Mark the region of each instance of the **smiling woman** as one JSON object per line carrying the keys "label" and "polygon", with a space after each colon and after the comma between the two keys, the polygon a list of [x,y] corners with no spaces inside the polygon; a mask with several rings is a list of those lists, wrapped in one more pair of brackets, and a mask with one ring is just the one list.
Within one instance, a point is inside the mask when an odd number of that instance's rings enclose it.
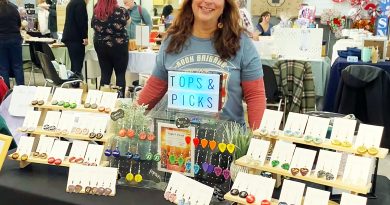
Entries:
{"label": "smiling woman", "polygon": [[[249,126],[253,129],[258,128],[265,108],[265,97],[262,67],[258,54],[250,38],[245,34],[245,30],[239,22],[240,14],[235,0],[184,0],[173,23],[168,29],[166,38],[162,44],[153,73],[146,85],[139,96],[138,103],[148,105],[149,109],[153,108],[167,92],[169,76],[175,71],[186,72],[192,72],[195,77],[200,73],[219,74],[221,78],[221,89],[218,88],[220,100],[220,106],[216,106],[221,118],[237,122],[241,124],[245,124],[242,100],[246,101],[248,110]],[[190,96],[182,99],[177,95],[176,101],[187,102],[189,106],[202,105],[207,106],[209,102],[199,101],[206,98]],[[169,86],[170,91],[176,86]],[[193,91],[187,94],[196,93]],[[175,100],[168,96],[168,99]],[[197,92],[202,89],[198,88]]]}

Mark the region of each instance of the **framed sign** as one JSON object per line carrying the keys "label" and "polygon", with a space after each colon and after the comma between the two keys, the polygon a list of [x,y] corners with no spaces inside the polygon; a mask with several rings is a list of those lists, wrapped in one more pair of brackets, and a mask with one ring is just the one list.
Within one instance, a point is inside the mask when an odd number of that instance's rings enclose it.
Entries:
{"label": "framed sign", "polygon": [[215,113],[219,112],[220,100],[220,92],[221,74],[198,73],[184,72],[172,71],[168,71],[168,109],[186,110],[197,111],[201,111]]}
{"label": "framed sign", "polygon": [[195,135],[195,127],[179,128],[172,124],[160,122],[158,124],[158,152],[161,156],[161,160],[158,164],[158,170],[165,172],[177,172],[182,173],[185,175],[193,177],[194,175],[194,147],[192,143],[193,139]]}
{"label": "framed sign", "polygon": [[1,134],[0,135],[0,171],[2,167],[2,166],[7,155],[8,150],[12,141],[12,138],[13,137]]}
{"label": "framed sign", "polygon": [[264,1],[252,0],[251,3],[251,11],[252,15],[261,15],[263,12],[268,11],[270,12],[272,16],[280,16],[280,14],[287,15],[288,17],[292,17],[297,16],[297,14],[300,9],[303,0],[268,0]]}

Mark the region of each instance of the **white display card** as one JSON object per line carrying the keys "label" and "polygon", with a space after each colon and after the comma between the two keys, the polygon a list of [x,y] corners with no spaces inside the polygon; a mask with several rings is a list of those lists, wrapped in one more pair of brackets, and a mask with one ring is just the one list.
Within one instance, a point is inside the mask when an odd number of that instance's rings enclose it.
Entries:
{"label": "white display card", "polygon": [[48,101],[48,99],[51,93],[51,89],[53,88],[49,87],[37,87],[36,91],[35,89],[34,98],[33,96],[32,100],[43,100],[46,104]]}
{"label": "white display card", "polygon": [[41,113],[41,111],[28,111],[24,120],[23,125],[23,126],[21,127],[30,129],[34,128],[35,130],[38,124]]}
{"label": "white display card", "polygon": [[275,167],[281,167],[281,165],[285,163],[289,163],[290,164],[296,145],[294,144],[282,141],[277,141],[274,148],[270,161],[270,165],[269,163],[270,167],[273,160],[278,160],[280,163]]}
{"label": "white display card", "polygon": [[363,124],[362,123],[359,125],[359,129],[358,133],[354,146],[356,148],[363,145],[366,147],[372,147],[379,148],[381,140],[383,133],[384,126],[379,126]]}
{"label": "white display card", "polygon": [[84,158],[88,145],[88,141],[74,140],[73,139],[71,150],[69,154],[69,157]]}
{"label": "white display card", "polygon": [[73,126],[74,118],[74,112],[67,111],[63,111],[61,115],[61,117],[58,123],[58,129],[63,130],[68,130],[66,131],[70,132]]}
{"label": "white display card", "polygon": [[53,145],[55,138],[49,137],[47,137],[43,135],[42,134],[39,138],[39,142],[37,147],[36,152],[42,153],[46,153],[46,154],[50,152],[53,146]]}
{"label": "white display card", "polygon": [[324,140],[325,140],[329,125],[330,121],[330,119],[329,118],[325,118],[313,116],[309,116],[308,121],[305,132],[304,136],[308,135],[321,138]]}
{"label": "white display card", "polygon": [[102,99],[103,92],[98,90],[89,90],[88,93],[87,97],[85,101],[85,103],[94,104],[100,105],[101,97]]}
{"label": "white display card", "polygon": [[305,193],[304,204],[302,205],[328,205],[329,197],[330,197],[330,193],[331,192],[322,190],[309,187],[307,187],[306,194]]}
{"label": "white display card", "polygon": [[263,166],[265,162],[268,152],[270,144],[270,141],[263,140],[252,138],[247,152],[246,157],[249,160],[254,160],[258,161],[260,166]]}
{"label": "white display card", "polygon": [[347,141],[351,143],[351,145],[353,141],[356,124],[356,120],[347,119],[341,118],[335,118],[333,124],[333,126],[331,136],[330,138],[331,140],[336,139],[340,140],[342,142]]}
{"label": "white display card", "polygon": [[317,152],[313,150],[301,148],[297,147],[294,152],[294,154],[290,166],[290,172],[292,168],[299,168],[297,169],[303,168],[307,168],[309,171],[308,175],[310,175],[310,171],[312,170],[313,165]]}
{"label": "white display card", "polygon": [[335,152],[331,151],[324,150],[320,150],[320,151],[317,162],[315,176],[317,176],[318,172],[318,171],[322,170],[329,173],[333,174],[334,178],[333,180],[336,180],[340,164],[342,155],[342,153]]}
{"label": "white display card", "polygon": [[360,195],[355,195],[343,192],[341,198],[340,205],[366,205],[367,203],[367,199],[366,197],[358,196]]}
{"label": "white display card", "polygon": [[106,129],[109,118],[109,116],[104,114],[99,114],[101,113],[90,116],[89,115],[90,122],[93,121],[96,123],[90,123],[90,125],[92,125],[89,129],[95,133],[100,133],[104,134]]}
{"label": "white display card", "polygon": [[353,185],[360,186],[365,186],[368,184],[370,177],[370,171],[373,160],[372,158],[364,157],[357,156],[349,154],[347,160],[344,171],[343,176],[343,182],[346,183]]}
{"label": "white display card", "polygon": [[82,102],[81,97],[82,99],[83,90],[81,89],[68,89],[70,93],[70,102],[72,103],[76,103],[78,107]]}
{"label": "white display card", "polygon": [[266,200],[271,201],[272,197],[272,195],[276,181],[275,179],[264,177],[259,175],[255,175],[242,172],[239,172],[236,178],[232,187],[232,189],[234,188],[239,190],[240,191],[247,191],[249,195],[250,194],[254,195],[256,200],[255,200],[254,204],[260,204],[262,200]]}
{"label": "white display card", "polygon": [[27,86],[17,85],[19,86],[14,86],[13,89],[9,106],[8,111],[10,115],[20,117],[25,117],[28,111],[33,111],[34,107],[31,107],[31,102],[33,99],[35,93],[36,87],[34,86]]}
{"label": "white display card", "polygon": [[65,156],[69,146],[69,142],[67,141],[55,140],[52,148],[49,155],[48,154],[48,158],[53,157],[56,159],[62,159],[60,160],[64,161]]}
{"label": "white display card", "polygon": [[89,144],[88,145],[84,160],[85,162],[94,163],[98,165],[100,165],[101,161],[101,158],[103,153],[104,147],[103,145]]}
{"label": "white display card", "polygon": [[214,189],[210,187],[183,175],[176,172],[172,172],[172,174],[165,192],[166,193],[170,192],[171,193],[176,193],[176,198],[175,203],[177,204],[179,200],[183,199],[183,197],[185,201],[190,201],[192,205],[193,204],[210,204],[212,196],[213,196]]}
{"label": "white display card", "polygon": [[65,96],[66,90],[65,88],[56,88],[51,101],[54,101],[55,100],[59,102],[59,101],[63,101],[65,100]]}
{"label": "white display card", "polygon": [[34,139],[34,137],[22,136],[21,135],[18,147],[16,151],[19,155],[20,156],[24,154],[30,155],[33,147],[35,137]]}
{"label": "white display card", "polygon": [[95,186],[100,188],[101,187],[105,189],[105,190],[110,189],[111,191],[109,196],[114,196],[116,193],[116,181],[118,170],[117,168],[107,167],[88,166],[84,166],[76,164],[71,164],[69,170],[68,180],[67,182],[66,191],[69,192],[69,185],[77,186],[75,185],[81,185],[82,189],[80,193],[85,193],[85,187],[89,186],[93,187]]}
{"label": "white display card", "polygon": [[43,125],[56,126],[56,128],[61,117],[61,112],[57,111],[47,111],[47,112]]}
{"label": "white display card", "polygon": [[268,109],[265,109],[262,120],[260,126],[258,130],[260,131],[262,130],[266,130],[268,133],[275,130],[278,131],[282,120],[283,114],[283,112],[279,111],[272,110]]}
{"label": "white display card", "polygon": [[103,92],[102,98],[101,99],[100,106],[102,106],[108,108],[114,109],[116,102],[118,94],[119,93],[113,92]]}
{"label": "white display card", "polygon": [[304,192],[305,186],[305,184],[298,182],[293,181],[285,179],[283,182],[283,184],[279,200],[279,202],[285,202],[288,204],[302,204],[302,197]]}
{"label": "white display card", "polygon": [[306,124],[309,116],[304,114],[289,112],[287,121],[284,128],[284,132],[289,131],[294,132],[298,132],[301,134],[303,134],[306,127]]}

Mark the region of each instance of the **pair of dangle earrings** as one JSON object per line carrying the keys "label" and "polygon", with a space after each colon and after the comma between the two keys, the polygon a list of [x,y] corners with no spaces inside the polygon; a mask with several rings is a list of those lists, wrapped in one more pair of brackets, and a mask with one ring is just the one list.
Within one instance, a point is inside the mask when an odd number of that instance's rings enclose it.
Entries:
{"label": "pair of dangle earrings", "polygon": [[138,162],[138,172],[135,176],[132,172],[132,169],[133,161],[131,161],[129,172],[126,176],[126,181],[130,182],[134,180],[137,184],[138,183],[142,182],[143,178],[141,174],[140,164],[142,163]]}
{"label": "pair of dangle earrings", "polygon": [[108,157],[112,156],[116,158],[120,157],[119,144],[119,140],[117,140],[116,146],[117,147],[113,150],[112,151],[111,144],[109,144],[107,149],[105,150],[104,155]]}
{"label": "pair of dangle earrings", "polygon": [[164,193],[164,198],[169,201],[173,203],[176,201],[177,196],[176,195],[177,191],[176,189],[173,193],[172,191],[172,187],[170,187],[170,189]]}

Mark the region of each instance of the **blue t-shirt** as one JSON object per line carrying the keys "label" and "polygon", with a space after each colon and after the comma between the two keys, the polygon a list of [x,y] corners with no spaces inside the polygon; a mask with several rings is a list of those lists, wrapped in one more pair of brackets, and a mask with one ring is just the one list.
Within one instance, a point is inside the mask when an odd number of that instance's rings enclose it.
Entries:
{"label": "blue t-shirt", "polygon": [[247,35],[243,34],[242,33],[240,41],[240,48],[234,58],[224,61],[219,57],[214,47],[211,39],[203,39],[192,36],[188,39],[180,53],[166,53],[165,51],[171,38],[169,38],[162,43],[157,59],[156,66],[153,71],[152,75],[164,80],[168,81],[168,71],[178,71],[219,73],[223,75],[222,92],[221,90],[222,100],[222,109],[219,114],[221,118],[241,123],[245,123],[242,103],[243,95],[243,91],[241,85],[241,81],[250,81],[259,79],[263,76],[262,65],[258,53],[251,40]]}

